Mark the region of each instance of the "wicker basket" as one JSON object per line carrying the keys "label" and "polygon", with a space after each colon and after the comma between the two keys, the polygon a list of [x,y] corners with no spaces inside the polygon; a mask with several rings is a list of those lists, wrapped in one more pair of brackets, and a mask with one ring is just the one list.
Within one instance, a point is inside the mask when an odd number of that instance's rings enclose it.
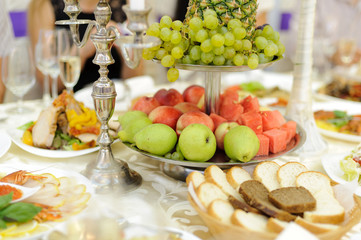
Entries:
{"label": "wicker basket", "polygon": [[[272,240],[277,237],[277,233],[269,233],[250,231],[237,226],[231,225],[226,224],[216,219],[209,215],[205,212],[200,209],[188,193],[188,199],[193,207],[194,207],[211,232],[215,239],[222,240],[226,239],[229,240]],[[328,232],[316,235],[320,240],[339,240],[343,236],[356,224],[360,222],[361,218],[361,199],[354,194],[354,199],[355,205],[347,214],[348,217],[339,229]]]}

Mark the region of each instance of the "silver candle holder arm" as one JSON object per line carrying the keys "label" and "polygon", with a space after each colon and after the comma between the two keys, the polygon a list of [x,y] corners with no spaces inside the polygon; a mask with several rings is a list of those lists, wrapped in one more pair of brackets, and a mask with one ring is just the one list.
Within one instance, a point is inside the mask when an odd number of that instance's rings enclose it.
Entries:
{"label": "silver candle holder arm", "polygon": [[[128,66],[132,68],[136,68],[141,60],[142,49],[159,45],[160,39],[153,37],[145,37],[144,34],[148,27],[147,18],[151,8],[143,10],[132,10],[127,6],[122,7],[127,15],[129,23],[128,28],[134,34],[130,36],[122,36],[116,27],[107,27],[111,17],[112,12],[107,0],[99,0],[94,13],[96,21],[76,19],[81,11],[79,5],[78,0],[64,0],[65,5],[64,12],[69,16],[69,20],[56,21],[56,24],[63,25],[69,25],[74,40],[79,47],[84,46],[90,37],[96,49],[96,53],[92,63],[99,65],[99,79],[93,83],[92,98],[93,96],[95,110],[98,118],[101,123],[101,132],[97,140],[100,149],[96,159],[88,164],[83,174],[90,179],[97,193],[125,192],[134,189],[140,185],[142,181],[141,176],[136,172],[130,169],[125,161],[119,159],[115,159],[112,153],[111,146],[113,140],[109,133],[108,121],[114,113],[116,92],[114,84],[108,77],[108,65],[113,64],[114,60],[111,54],[111,49],[115,41],[120,47],[125,61]],[[87,24],[87,28],[82,40],[80,40],[79,29],[79,24]],[[96,27],[96,33],[90,33],[94,26]],[[132,55],[127,51],[133,48]]]}

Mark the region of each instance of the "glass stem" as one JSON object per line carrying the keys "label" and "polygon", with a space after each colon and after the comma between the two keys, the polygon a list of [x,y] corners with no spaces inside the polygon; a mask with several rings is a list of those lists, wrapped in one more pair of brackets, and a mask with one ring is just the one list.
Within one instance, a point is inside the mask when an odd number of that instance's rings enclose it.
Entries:
{"label": "glass stem", "polygon": [[57,98],[58,94],[58,80],[57,82],[58,77],[56,76],[52,76],[52,97],[53,99]]}
{"label": "glass stem", "polygon": [[17,111],[20,113],[23,112],[23,95],[19,97],[17,101],[17,105],[16,103],[17,107]]}
{"label": "glass stem", "polygon": [[49,82],[49,78],[48,74],[46,74],[44,75],[43,92],[43,101],[46,106],[50,103],[50,99]]}

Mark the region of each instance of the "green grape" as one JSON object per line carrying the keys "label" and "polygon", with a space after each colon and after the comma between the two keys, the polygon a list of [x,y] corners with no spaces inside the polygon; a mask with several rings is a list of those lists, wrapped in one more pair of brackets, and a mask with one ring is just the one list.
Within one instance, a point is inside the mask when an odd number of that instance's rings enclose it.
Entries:
{"label": "green grape", "polygon": [[160,29],[160,24],[156,22],[152,23],[149,27],[150,28],[156,28]]}
{"label": "green grape", "polygon": [[168,55],[168,53],[165,49],[161,48],[158,50],[157,51],[155,57],[159,60],[161,60],[164,56]]}
{"label": "green grape", "polygon": [[247,55],[243,55],[243,59],[244,59],[243,65],[247,65],[248,61],[248,56]]}
{"label": "green grape", "polygon": [[224,45],[225,41],[224,35],[223,37],[222,35],[218,33],[214,35],[211,38],[211,44],[215,47],[220,47]]}
{"label": "green grape", "polygon": [[179,47],[174,47],[171,52],[171,54],[175,59],[179,59],[183,57],[183,49]]}
{"label": "green grape", "polygon": [[249,41],[251,40],[245,39],[242,40],[243,50],[248,51],[252,49],[252,43]]}
{"label": "green grape", "polygon": [[150,48],[147,48],[143,49],[142,53],[142,57],[146,60],[152,60],[155,56],[156,52],[149,49]]}
{"label": "green grape", "polygon": [[257,68],[259,63],[259,59],[257,54],[251,54],[248,59],[248,60],[247,64],[249,68],[254,69],[256,69]]}
{"label": "green grape", "polygon": [[182,36],[180,32],[176,30],[173,30],[172,32],[170,41],[174,44],[179,44],[181,42],[182,38]]}
{"label": "green grape", "polygon": [[280,37],[280,36],[279,32],[275,31],[274,30],[272,34],[269,38],[269,39],[276,43],[277,42],[279,41]]}
{"label": "green grape", "polygon": [[156,27],[149,27],[146,32],[146,34],[150,36],[159,37],[160,33],[160,29]]}
{"label": "green grape", "polygon": [[182,63],[185,64],[194,64],[194,62],[191,58],[190,55],[185,55],[182,59]]}
{"label": "green grape", "polygon": [[220,47],[214,47],[213,49],[213,53],[216,55],[223,55],[225,47],[223,45]]}
{"label": "green grape", "polygon": [[225,47],[225,49],[223,55],[226,59],[233,59],[233,57],[234,57],[236,53],[234,48],[232,47]]}
{"label": "green grape", "polygon": [[261,36],[263,36],[268,39],[270,39],[273,34],[273,32],[274,32],[272,27],[269,25],[267,25],[263,28]]}
{"label": "green grape", "polygon": [[209,30],[216,29],[218,27],[219,21],[218,23],[218,18],[212,15],[207,15],[204,19],[204,24],[206,28],[211,29]]}
{"label": "green grape", "polygon": [[189,54],[190,58],[194,61],[200,60],[201,56],[201,51],[200,46],[196,45],[197,46],[193,46],[190,50]]}
{"label": "green grape", "polygon": [[214,56],[213,60],[213,64],[219,66],[220,66],[224,65],[225,61],[225,60],[224,56],[220,55],[218,56]]}
{"label": "green grape", "polygon": [[170,55],[167,55],[163,57],[161,61],[161,64],[165,67],[170,67],[174,65],[175,61],[174,57]]}
{"label": "green grape", "polygon": [[195,32],[196,32],[203,28],[203,20],[202,22],[201,18],[197,17],[193,17],[189,22],[189,25],[190,29],[194,31]]}
{"label": "green grape", "polygon": [[220,27],[219,26],[217,32],[223,35],[227,33],[228,31],[227,27],[223,26]]}
{"label": "green grape", "polygon": [[201,55],[201,61],[208,65],[208,64],[212,62],[214,58],[214,56],[213,52],[202,52]]}
{"label": "green grape", "polygon": [[192,30],[189,30],[188,35],[191,41],[195,42],[196,40],[195,35],[196,37],[196,32]]}
{"label": "green grape", "polygon": [[257,29],[256,31],[255,29],[254,36],[256,37],[261,36],[262,32],[262,30],[261,29]]}
{"label": "green grape", "polygon": [[228,32],[224,34],[224,40],[225,38],[224,45],[226,46],[230,46],[234,45],[235,41],[235,38],[233,34],[234,33]]}
{"label": "green grape", "polygon": [[157,45],[148,49],[151,49],[149,50],[156,51],[161,48],[161,44],[160,44],[158,45]]}
{"label": "green grape", "polygon": [[241,51],[243,47],[242,40],[235,40],[235,42],[233,46],[233,48],[237,51]]}
{"label": "green grape", "polygon": [[207,39],[208,39],[208,32],[204,29],[202,29],[197,32],[195,37],[196,41],[201,43]]}
{"label": "green grape", "polygon": [[234,28],[232,31],[233,35],[234,35],[235,39],[240,40],[244,39],[247,33],[246,34],[246,30],[242,27],[236,27],[238,28]]}
{"label": "green grape", "polygon": [[227,59],[224,65],[230,66],[234,66],[233,61],[232,59]]}
{"label": "green grape", "polygon": [[238,19],[231,19],[228,23],[227,25],[230,30],[237,28],[242,27],[242,24],[240,20]]}
{"label": "green grape", "polygon": [[163,16],[160,21],[160,28],[171,28],[172,23],[172,19],[168,16]]}
{"label": "green grape", "polygon": [[209,15],[216,17],[217,17],[217,13],[212,9],[208,9],[210,8],[206,9],[203,13],[203,16],[204,18]]}
{"label": "green grape", "polygon": [[243,54],[236,54],[233,58],[233,64],[237,66],[239,66],[243,65],[244,61],[244,57]]}
{"label": "green grape", "polygon": [[182,21],[178,20],[176,20],[172,22],[171,27],[173,30],[181,31],[182,27],[183,29],[183,25]]}
{"label": "green grape", "polygon": [[171,39],[172,31],[168,28],[162,28],[160,32],[160,36],[161,40],[165,41],[164,42],[172,40]]}
{"label": "green grape", "polygon": [[260,65],[261,64],[262,64],[270,62],[272,59],[272,57],[268,57],[263,53],[259,53],[258,56]]}
{"label": "green grape", "polygon": [[258,49],[263,50],[268,44],[268,42],[266,38],[261,36],[259,36],[255,38],[255,45],[256,45]]}
{"label": "green grape", "polygon": [[266,46],[264,50],[264,52],[265,56],[270,57],[272,57],[277,54],[278,50],[278,49],[277,45],[272,42],[272,43]]}
{"label": "green grape", "polygon": [[215,36],[213,35],[218,34],[218,31],[215,29],[211,30],[208,32],[208,33],[210,37]]}
{"label": "green grape", "polygon": [[173,50],[174,44],[172,44],[169,40],[168,42],[164,42],[163,44],[163,48],[169,52],[171,52],[172,48]]}
{"label": "green grape", "polygon": [[206,39],[208,40],[203,41],[200,46],[200,48],[202,51],[203,52],[207,53],[211,51],[212,51],[213,47],[210,39]]}
{"label": "green grape", "polygon": [[276,44],[278,48],[278,51],[276,55],[278,56],[282,56],[285,52],[285,50],[286,50],[284,45],[280,42],[276,42],[278,43]]}
{"label": "green grape", "polygon": [[170,68],[167,72],[167,78],[169,82],[173,82],[177,80],[179,77],[179,70],[175,68]]}

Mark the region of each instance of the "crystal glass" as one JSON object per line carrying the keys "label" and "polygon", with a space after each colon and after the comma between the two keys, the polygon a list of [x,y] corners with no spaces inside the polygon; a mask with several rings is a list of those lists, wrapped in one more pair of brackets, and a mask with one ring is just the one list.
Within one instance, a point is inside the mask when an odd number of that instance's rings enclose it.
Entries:
{"label": "crystal glass", "polygon": [[49,76],[51,76],[53,80],[52,87],[52,94],[54,99],[57,95],[57,80],[59,73],[59,68],[57,52],[57,47],[56,30],[49,30],[41,29],[39,33],[39,37],[36,45],[35,52],[36,67],[42,72],[44,76],[43,91],[43,97],[44,105],[49,105],[51,97],[50,98],[50,93]]}
{"label": "crystal glass", "polygon": [[7,112],[11,114],[20,114],[33,111],[31,109],[24,106],[23,103],[23,97],[30,89],[35,83],[35,67],[33,61],[32,54],[29,42],[25,39],[17,39],[14,47],[11,51],[9,55],[4,58],[2,64],[2,78],[5,85],[8,90],[18,97],[17,105],[16,107],[7,109]]}
{"label": "crystal glass", "polygon": [[81,70],[81,63],[79,49],[73,40],[71,32],[68,30],[63,29],[58,31],[57,36],[58,34],[58,51],[60,71],[60,76],[61,80],[69,93],[73,92],[73,88],[78,82]]}

